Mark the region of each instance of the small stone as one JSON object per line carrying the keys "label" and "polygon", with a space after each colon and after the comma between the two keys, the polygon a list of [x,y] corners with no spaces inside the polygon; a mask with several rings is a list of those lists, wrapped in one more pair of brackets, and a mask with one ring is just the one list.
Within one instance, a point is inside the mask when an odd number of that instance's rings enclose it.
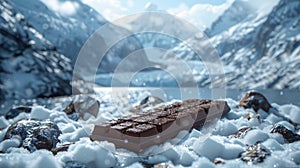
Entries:
{"label": "small stone", "polygon": [[23,112],[26,113],[30,113],[32,109],[32,107],[28,106],[15,106],[17,107],[12,107],[5,115],[5,117],[8,121],[8,119],[12,119],[17,116],[21,113]]}
{"label": "small stone", "polygon": [[240,138],[244,137],[246,133],[250,130],[251,130],[251,127],[245,127],[238,130],[238,132],[233,136],[236,138]]}
{"label": "small stone", "polygon": [[256,112],[260,109],[265,110],[263,111],[268,112],[271,107],[272,107],[268,101],[265,97],[265,96],[260,93],[251,91],[253,92],[250,92],[246,93],[244,97],[243,97],[239,103],[238,107],[251,108]]}
{"label": "small stone", "polygon": [[51,150],[54,155],[56,155],[58,152],[67,151],[70,145],[75,144],[73,143],[66,143],[68,144],[63,144],[63,145],[58,147]]}
{"label": "small stone", "polygon": [[225,161],[221,158],[215,158],[213,161],[214,164],[216,165],[221,164],[225,164]]}
{"label": "small stone", "polygon": [[85,113],[88,113],[94,116],[95,117],[97,117],[99,110],[100,106],[100,102],[94,98],[90,96],[83,96],[85,97],[80,97],[72,101],[63,111],[67,114],[69,118],[74,120],[78,120],[78,118],[83,118]]}
{"label": "small stone", "polygon": [[278,133],[282,135],[287,142],[291,143],[297,141],[299,141],[300,139],[300,135],[299,135],[288,129],[282,125],[278,124],[277,124],[272,127],[270,132],[273,133]]}
{"label": "small stone", "polygon": [[249,113],[243,117],[247,119],[247,120],[256,119],[260,120],[260,115],[258,114],[253,115],[250,113]]}
{"label": "small stone", "polygon": [[50,150],[56,147],[56,145],[59,141],[58,137],[63,132],[61,132],[56,124],[50,121],[46,121],[26,120],[20,120],[9,127],[5,135],[4,139],[10,139],[15,136],[17,135],[21,137],[22,143],[21,141],[21,146],[27,149],[31,152],[32,152],[38,149],[45,149]]}
{"label": "small stone", "polygon": [[140,105],[154,106],[155,105],[160,104],[164,102],[163,100],[157,97],[153,96],[147,96],[147,97],[143,99],[140,103]]}
{"label": "small stone", "polygon": [[252,145],[247,148],[245,152],[243,152],[240,154],[241,158],[241,160],[248,163],[249,164],[254,164],[263,162],[263,161],[266,157],[266,156],[270,155],[270,152],[266,149],[260,144],[256,144],[258,145]]}

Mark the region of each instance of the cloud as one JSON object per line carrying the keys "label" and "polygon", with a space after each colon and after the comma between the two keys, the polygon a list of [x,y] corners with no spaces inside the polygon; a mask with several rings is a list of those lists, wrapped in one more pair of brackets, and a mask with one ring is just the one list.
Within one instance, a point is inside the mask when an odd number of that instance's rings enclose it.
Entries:
{"label": "cloud", "polygon": [[203,30],[208,27],[210,27],[213,22],[214,21],[232,4],[233,0],[227,0],[226,2],[220,5],[202,4],[196,4],[189,8],[183,3],[178,6],[179,7],[169,9],[167,10],[169,13],[177,16],[188,21],[196,26],[202,30]]}
{"label": "cloud", "polygon": [[[124,14],[129,10],[123,6],[120,0],[82,0],[82,2],[92,7],[93,8],[107,19],[110,21],[112,21],[119,18],[126,15]],[[132,0],[128,0],[127,3],[128,6],[133,6],[134,4]]]}
{"label": "cloud", "polygon": [[79,3],[69,1],[61,2],[57,0],[41,0],[41,2],[42,2],[50,9],[54,11],[63,15],[71,15],[75,13],[79,5],[77,4]]}

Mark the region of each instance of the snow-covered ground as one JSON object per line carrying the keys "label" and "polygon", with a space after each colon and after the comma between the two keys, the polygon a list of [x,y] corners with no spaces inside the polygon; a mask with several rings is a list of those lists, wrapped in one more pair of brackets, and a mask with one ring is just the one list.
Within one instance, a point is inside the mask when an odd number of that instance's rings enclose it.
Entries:
{"label": "snow-covered ground", "polygon": [[[125,149],[116,148],[114,144],[107,142],[100,142],[96,141],[92,142],[89,138],[89,125],[85,123],[102,122],[129,114],[128,109],[130,108],[129,104],[134,104],[139,102],[143,98],[155,92],[145,89],[131,89],[128,93],[123,89],[111,91],[110,89],[98,89],[97,91],[97,97],[101,103],[100,110],[98,117],[90,119],[89,122],[83,121],[72,121],[62,110],[71,99],[70,97],[62,98],[43,102],[38,101],[30,114],[22,113],[13,119],[6,120],[4,117],[0,117],[0,125],[1,127],[0,136],[2,140],[7,129],[5,127],[22,118],[33,118],[41,120],[50,120],[57,124],[63,134],[58,138],[62,141],[57,146],[70,142],[74,142],[67,151],[59,152],[56,156],[46,150],[38,150],[32,153],[22,148],[17,148],[20,141],[16,139],[5,140],[0,143],[0,149],[6,153],[0,153],[0,167],[107,167],[140,167],[162,163],[171,167],[182,167],[186,166],[197,167],[298,167],[300,159],[300,141],[289,143],[285,141],[282,135],[270,132],[273,125],[281,125],[296,133],[300,134],[299,126],[300,122],[300,107],[291,104],[279,105],[275,103],[271,103],[274,108],[267,113],[261,110],[257,113],[260,117],[251,109],[236,108],[238,101],[228,98],[227,101],[232,110],[215,124],[213,122],[209,125],[203,128],[199,127],[190,131],[185,137],[177,136],[182,140],[177,144],[171,145],[172,139],[158,146],[154,146],[145,151],[141,156]],[[266,151],[265,159],[260,163],[248,164],[241,159],[249,145],[260,144],[260,148],[265,149],[261,152]],[[250,127],[249,131],[239,137],[236,134],[240,128]],[[291,121],[298,124],[296,126],[284,120],[283,116],[289,118]],[[224,164],[213,164],[218,160]],[[166,149],[161,153],[157,153],[161,149]],[[171,99],[162,97],[165,101]],[[47,104],[47,108],[42,106]],[[211,130],[211,135],[207,133]],[[208,138],[203,138],[207,134]]]}

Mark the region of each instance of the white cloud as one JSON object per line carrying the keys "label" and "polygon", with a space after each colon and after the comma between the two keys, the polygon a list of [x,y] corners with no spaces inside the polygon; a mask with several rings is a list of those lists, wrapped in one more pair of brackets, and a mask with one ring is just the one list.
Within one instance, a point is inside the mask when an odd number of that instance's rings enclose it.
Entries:
{"label": "white cloud", "polygon": [[[120,0],[82,0],[82,2],[92,7],[107,19],[110,21],[112,21],[119,18],[126,15],[124,14],[129,10],[123,6]],[[127,3],[127,5],[134,5],[133,2],[129,2],[132,0],[128,0]]]}
{"label": "white cloud", "polygon": [[134,1],[132,0],[127,0],[127,6],[130,8],[134,7]]}
{"label": "white cloud", "polygon": [[69,1],[61,2],[57,0],[41,0],[48,8],[63,15],[71,15],[75,13],[78,7],[78,3]]}
{"label": "white cloud", "polygon": [[179,7],[169,9],[167,10],[169,13],[177,16],[188,21],[196,26],[202,30],[203,30],[207,27],[210,27],[213,22],[214,21],[232,4],[233,0],[227,0],[227,2],[220,5],[202,4],[196,4],[189,8],[183,3],[178,6]]}

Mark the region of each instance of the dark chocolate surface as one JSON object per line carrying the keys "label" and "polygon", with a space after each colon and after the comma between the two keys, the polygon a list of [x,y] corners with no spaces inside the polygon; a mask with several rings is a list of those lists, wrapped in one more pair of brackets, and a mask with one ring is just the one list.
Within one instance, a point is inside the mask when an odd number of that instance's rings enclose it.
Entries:
{"label": "dark chocolate surface", "polygon": [[218,117],[229,112],[230,108],[225,101],[217,101],[205,100],[192,99],[179,102],[175,102],[171,104],[150,109],[146,111],[141,110],[141,111],[131,116],[126,116],[116,120],[112,120],[102,124],[96,125],[90,139],[96,140],[113,142],[117,146],[129,149],[135,151],[140,151],[152,145],[159,144],[168,139],[175,137],[181,130],[189,130],[203,124],[208,120]]}

